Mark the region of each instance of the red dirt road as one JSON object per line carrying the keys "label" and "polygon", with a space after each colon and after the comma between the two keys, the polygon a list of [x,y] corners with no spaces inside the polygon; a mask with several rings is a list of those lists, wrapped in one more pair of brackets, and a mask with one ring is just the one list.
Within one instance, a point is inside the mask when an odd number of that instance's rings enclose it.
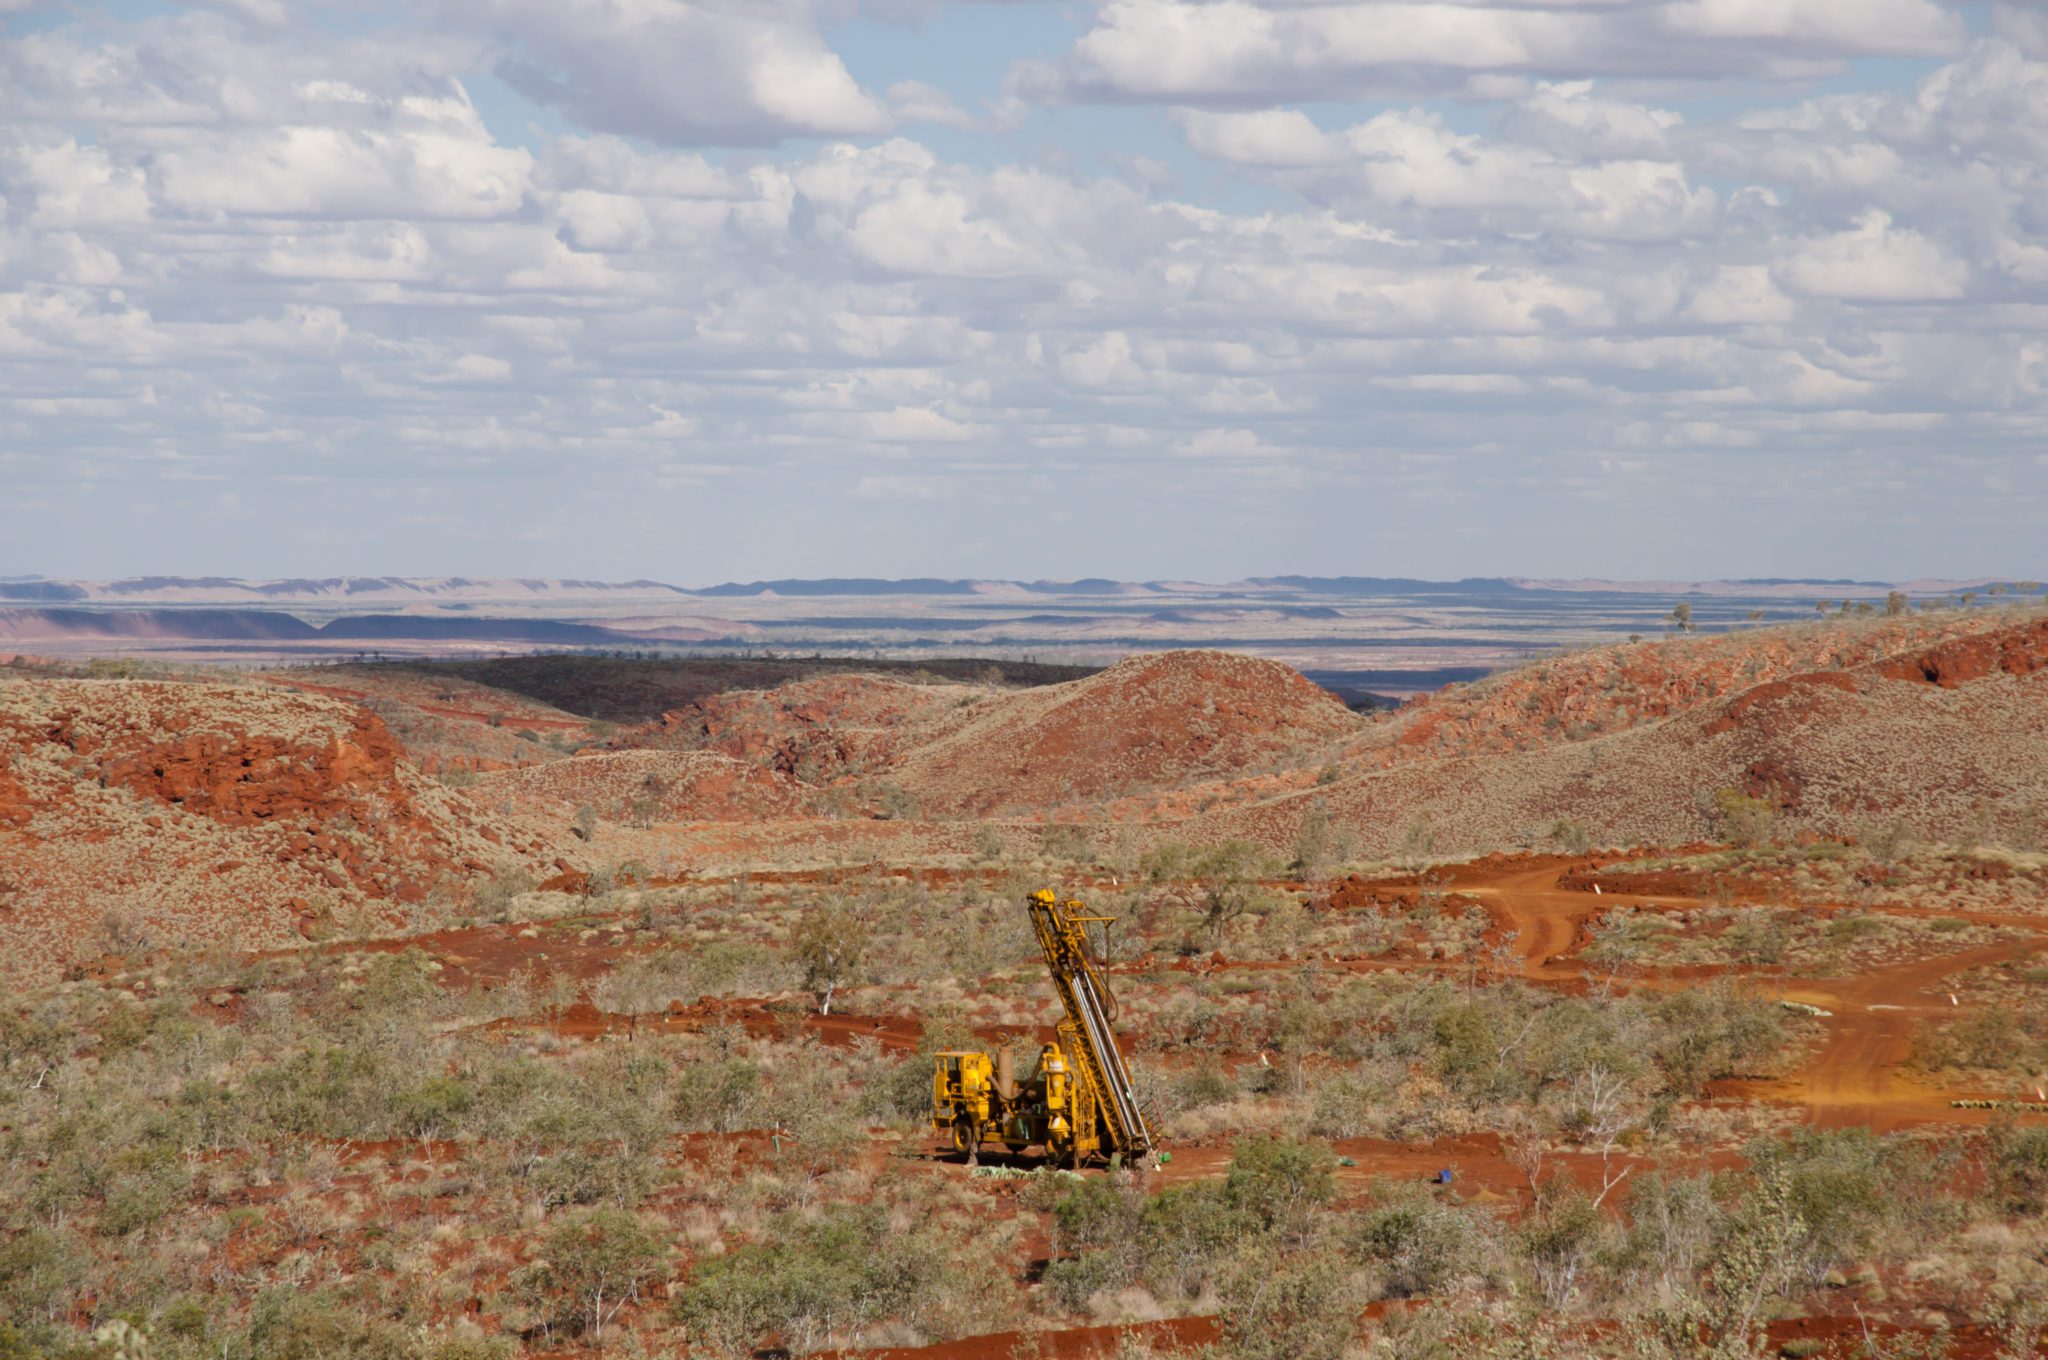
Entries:
{"label": "red dirt road", "polygon": [[[1989,1111],[1951,1109],[1951,1099],[1980,1092],[1943,1092],[1904,1076],[1916,1020],[1950,1010],[1939,982],[1953,974],[2019,957],[2039,948],[2039,941],[2023,940],[1905,962],[1846,979],[1773,979],[1767,986],[1782,999],[1826,1009],[1827,1040],[1801,1073],[1781,1081],[1726,1083],[1718,1093],[1802,1104],[1821,1127],[1863,1126],[1879,1132],[1928,1123],[1976,1125],[1988,1122]],[[1617,907],[1694,907],[1696,898],[1628,894],[1596,895],[1559,885],[1570,867],[1547,861],[1468,866],[1456,879],[1456,890],[1482,900],[1515,942],[1520,976],[1531,981],[1554,983],[1582,980],[1587,972],[1574,956],[1586,942],[1586,926],[1598,912]],[[2048,934],[2048,923],[2031,917],[1983,916],[1983,922]],[[1629,985],[1685,985],[1675,978],[1632,979]],[[1925,916],[1959,914],[1906,908],[1890,914]]]}

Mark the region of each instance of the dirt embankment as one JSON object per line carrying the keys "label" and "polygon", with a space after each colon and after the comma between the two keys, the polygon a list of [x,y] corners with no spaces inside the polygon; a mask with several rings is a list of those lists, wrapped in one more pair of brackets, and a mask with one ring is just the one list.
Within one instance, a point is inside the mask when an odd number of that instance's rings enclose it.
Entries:
{"label": "dirt embankment", "polygon": [[380,718],[349,703],[267,687],[121,681],[26,681],[0,684],[0,879],[7,880],[5,972],[15,976],[43,976],[101,952],[220,942],[254,947],[278,942],[349,916],[388,916],[394,925],[501,863],[548,866],[559,852],[517,819],[498,816],[417,771]]}

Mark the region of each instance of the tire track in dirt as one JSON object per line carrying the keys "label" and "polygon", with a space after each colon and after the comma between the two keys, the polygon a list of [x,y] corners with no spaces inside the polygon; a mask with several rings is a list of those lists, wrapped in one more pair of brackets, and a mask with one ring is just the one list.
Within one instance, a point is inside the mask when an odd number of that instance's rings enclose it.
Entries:
{"label": "tire track in dirt", "polygon": [[[1786,979],[1773,989],[1780,999],[1827,1009],[1828,1038],[1801,1071],[1780,1081],[1727,1083],[1721,1093],[1803,1104],[1817,1127],[1863,1126],[1879,1132],[1925,1123],[1980,1125],[1989,1121],[1991,1111],[1951,1109],[1952,1093],[1910,1080],[1902,1070],[1911,1057],[1915,1021],[1942,1013],[1937,984],[1951,975],[1982,966],[2002,964],[2039,949],[2040,939],[2024,939],[1892,965],[1846,979]],[[1513,865],[1465,878],[1455,889],[1483,901],[1504,931],[1513,931],[1522,979],[1552,983],[1585,978],[1587,972],[1575,956],[1584,943],[1584,929],[1596,914],[1614,908],[1683,908],[1701,905],[1697,899],[1626,894],[1604,897],[1558,886],[1569,866]],[[2048,922],[2027,918],[1904,907],[1885,913],[1914,917],[1956,917],[2047,934]],[[1642,979],[1646,985],[1687,985],[1676,979]]]}
{"label": "tire track in dirt", "polygon": [[2001,964],[2035,950],[2039,941],[2022,940],[1890,966],[1857,978],[1819,982],[1797,981],[1785,991],[1783,998],[1832,1010],[1828,1039],[1803,1071],[1786,1083],[1785,1091],[1807,1107],[1813,1122],[1820,1127],[1866,1126],[1878,1132],[1932,1122],[1969,1125],[1988,1123],[1991,1111],[1951,1109],[1949,1102],[1957,1095],[1906,1078],[1902,1070],[1911,1057],[1914,1028],[1918,1019],[1942,1013],[1937,984],[1953,974],[1981,966]]}
{"label": "tire track in dirt", "polygon": [[1517,947],[1520,977],[1534,982],[1582,978],[1585,969],[1574,960],[1582,932],[1594,915],[1613,906],[1628,905],[1638,899],[1606,898],[1560,887],[1558,882],[1570,867],[1552,863],[1533,866],[1514,866],[1456,883],[1455,891],[1481,899],[1503,932],[1511,935]]}

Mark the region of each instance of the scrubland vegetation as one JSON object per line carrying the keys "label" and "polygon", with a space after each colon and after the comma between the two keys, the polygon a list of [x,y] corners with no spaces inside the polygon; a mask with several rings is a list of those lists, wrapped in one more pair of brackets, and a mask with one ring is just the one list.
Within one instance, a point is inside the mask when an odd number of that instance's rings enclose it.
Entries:
{"label": "scrubland vegetation", "polygon": [[[466,1360],[540,1352],[709,1357],[959,1338],[1176,1316],[1213,1317],[1213,1335],[1182,1343],[1214,1356],[1762,1355],[1762,1328],[1837,1290],[1882,1319],[1866,1354],[1901,1354],[1885,1327],[1938,1313],[1997,1327],[2015,1356],[2044,1296],[2039,1255],[2048,1242],[2048,1132],[2003,1125],[1962,1137],[1807,1131],[1767,1107],[1711,1100],[1712,1084],[1797,1063],[1813,1024],[1731,981],[1689,990],[1574,995],[1507,979],[1484,955],[1482,924],[1434,890],[1377,910],[1344,910],[1262,878],[1249,851],[1162,852],[1096,902],[1123,918],[1106,943],[1143,1092],[1179,1161],[1162,1172],[977,1176],[933,1156],[925,1119],[932,1051],[1014,1035],[1027,1051],[1053,1006],[1015,896],[1031,873],[937,886],[853,871],[839,882],[612,893],[580,918],[503,925],[409,947],[185,958],[142,973],[71,982],[0,1011],[0,1356],[292,1357]],[[1436,941],[1434,970],[1357,968],[1415,939]],[[1442,1187],[1388,1156],[1403,1147],[1472,1171]]]}
{"label": "scrubland vegetation", "polygon": [[[19,983],[0,1000],[0,1360],[507,1360],[516,1354],[705,1360],[933,1345],[929,1360],[1071,1356],[1085,1340],[1137,1356],[1480,1358],[2034,1355],[2048,1297],[2048,863],[2038,711],[2048,625],[1898,617],[1606,648],[1541,664],[1368,722],[1282,667],[1209,653],[1135,660],[1074,684],[1018,689],[1015,677],[812,675],[779,689],[673,700],[674,669],[623,668],[618,692],[571,711],[475,685],[451,668],[339,668],[231,688],[100,677],[20,683],[0,699],[0,919]],[[941,1158],[926,1122],[934,1053],[1008,1046],[1028,1068],[1058,1014],[1020,898],[1051,884],[1118,919],[1096,943],[1141,1097],[1170,1162],[1067,1174],[1012,1157]],[[570,690],[582,669],[547,663],[525,678]]]}

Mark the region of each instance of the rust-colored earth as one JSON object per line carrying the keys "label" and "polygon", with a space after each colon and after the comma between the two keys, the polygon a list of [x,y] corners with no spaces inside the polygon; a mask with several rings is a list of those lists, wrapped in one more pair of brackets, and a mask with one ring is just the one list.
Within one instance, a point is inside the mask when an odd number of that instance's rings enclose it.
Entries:
{"label": "rust-colored earth", "polygon": [[[1329,913],[1407,912],[1426,894],[1486,929],[1476,951],[1318,959],[1317,967],[1454,974],[1475,987],[1510,980],[1577,993],[1686,988],[1728,975],[1798,1009],[1810,1049],[1788,1073],[1718,1083],[1711,1105],[1770,1105],[1820,1128],[1898,1129],[1982,1126],[1994,1112],[1953,1104],[2013,1094],[1937,1085],[1912,1066],[1916,1031],[1982,1009],[1956,979],[2016,962],[2048,941],[2030,861],[1987,862],[1952,876],[1957,902],[1862,901],[1855,912],[1919,925],[1909,950],[1843,978],[1719,963],[1605,965],[1587,957],[1595,932],[1632,913],[1696,913],[1731,880],[1671,863],[1730,841],[1729,808],[1769,821],[1762,834],[1847,848],[1893,818],[1934,839],[2022,842],[2029,808],[2048,805],[2048,620],[1909,620],[1598,649],[1429,697],[1379,721],[1357,716],[1284,666],[1211,652],[1135,658],[1084,679],[1030,689],[841,674],[699,699],[649,726],[606,735],[558,709],[449,682],[293,676],[248,684],[0,678],[0,982],[25,985],[194,948],[423,950],[451,990],[547,979],[554,1002],[485,1027],[537,1046],[733,1027],[750,1035],[904,1054],[920,1045],[928,1008],[910,984],[869,990],[853,1012],[819,1016],[807,994],[722,996],[632,1014],[600,985],[648,947],[603,883],[662,885],[694,912],[757,889],[827,895],[842,878],[914,888],[1009,887],[1007,865],[1117,891],[1171,849],[1240,839],[1306,866],[1305,838],[1319,828],[1355,862],[1410,863],[1415,872],[1362,874],[1316,888],[1273,882]],[[1453,1173],[1442,1194],[1522,1210],[1533,1194],[1531,1159],[1497,1134],[1413,1142],[1338,1140],[1343,1191]],[[1130,1328],[1078,1328],[876,1353],[932,1358],[1108,1355]],[[1127,967],[1217,975],[1257,990],[1302,961],[1208,953]],[[1566,1148],[1541,1165],[1598,1193],[1651,1162]],[[1156,1185],[1221,1175],[1230,1156],[1222,1138],[1175,1148]],[[1779,1324],[1776,1342],[1856,1340],[1832,1314]],[[1214,1334],[1210,1318],[1148,1324],[1159,1341],[1196,1345]],[[455,1153],[412,1143],[346,1149],[349,1161]],[[1996,928],[1945,943],[1932,920]],[[193,1012],[229,1022],[241,1000],[228,995]],[[1958,1354],[1988,1353],[1974,1331],[1957,1329]],[[1721,1152],[1667,1171],[1729,1166]],[[1630,852],[1548,853],[1610,843]],[[1027,1018],[987,1034],[1039,1032]],[[759,1132],[731,1139],[759,1155]],[[1225,1067],[1257,1058],[1218,1050]]]}

